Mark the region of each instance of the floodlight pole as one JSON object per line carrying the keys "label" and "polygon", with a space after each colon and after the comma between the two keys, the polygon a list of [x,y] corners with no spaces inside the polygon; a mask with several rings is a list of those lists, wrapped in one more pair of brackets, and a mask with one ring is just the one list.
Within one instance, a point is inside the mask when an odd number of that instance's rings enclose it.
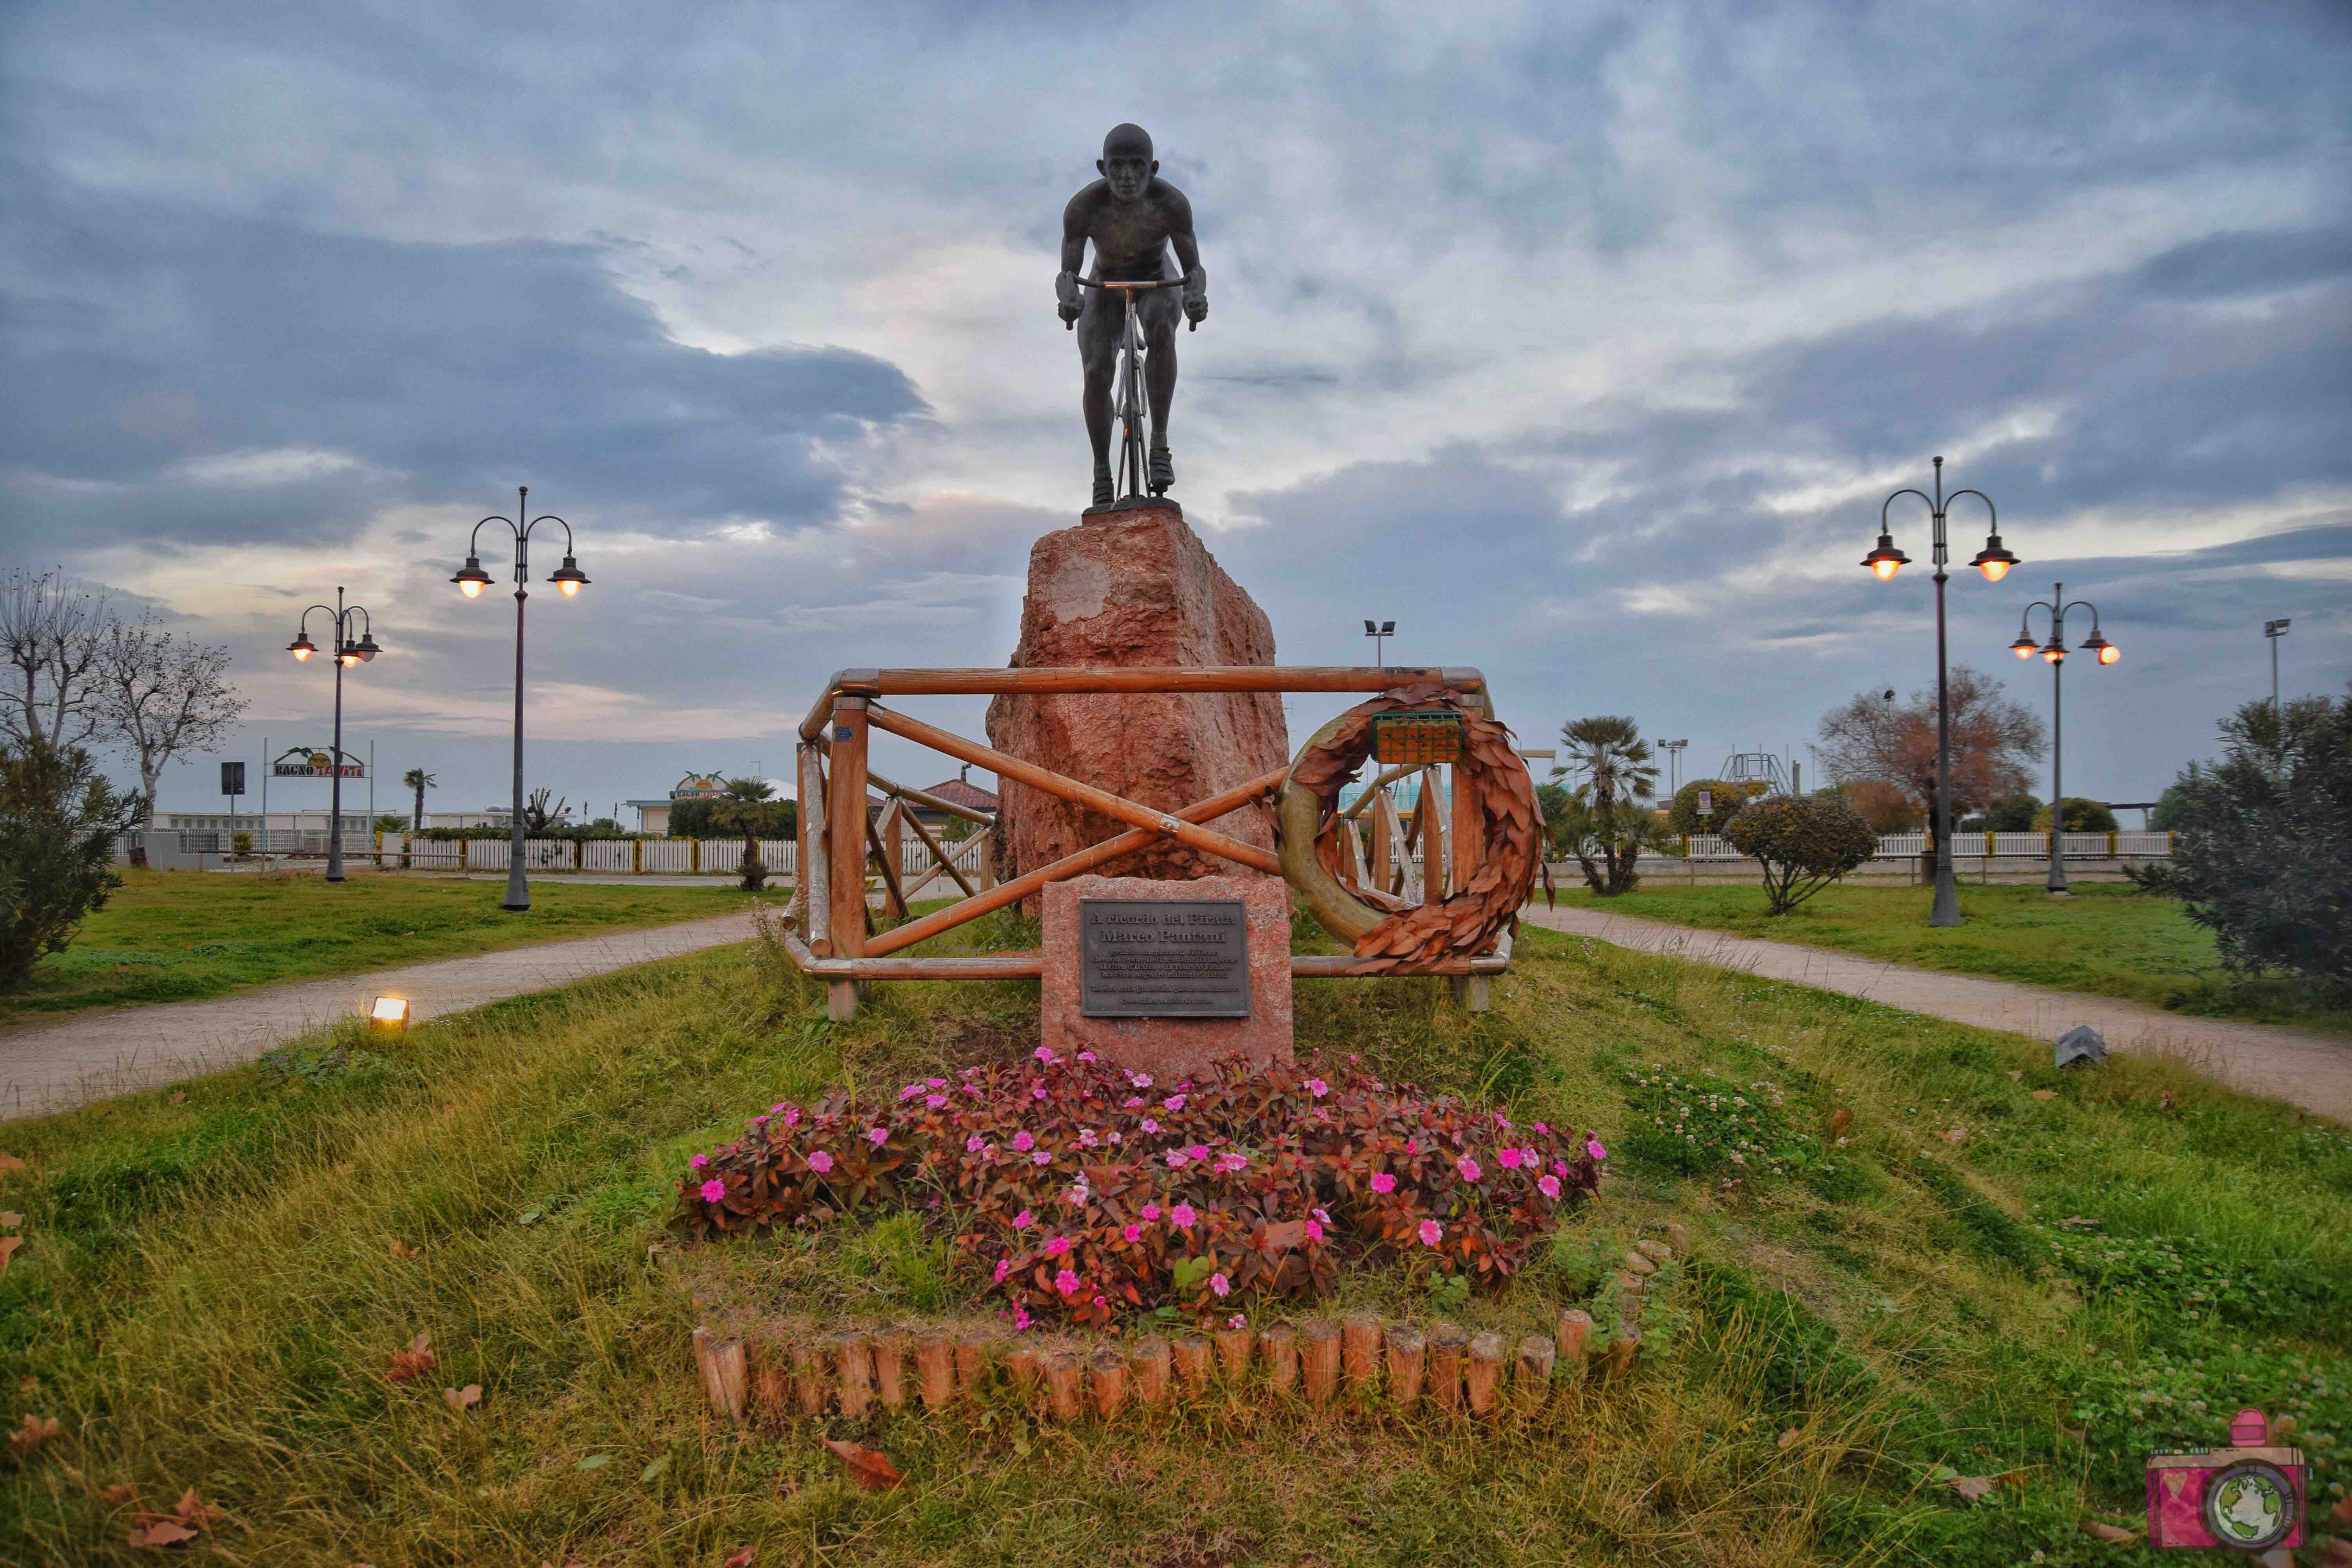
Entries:
{"label": "floodlight pole", "polygon": [[518,510],[515,519],[494,515],[479,520],[472,531],[466,565],[452,579],[468,597],[476,597],[490,580],[479,564],[477,544],[480,527],[494,522],[508,526],[515,541],[516,635],[509,878],[501,907],[517,913],[530,908],[525,867],[527,856],[524,818],[525,608],[528,596],[528,543],[530,533],[541,523],[552,522],[564,530],[566,543],[562,565],[549,576],[566,598],[572,596],[589,581],[577,566],[569,523],[551,513],[530,519],[527,506],[528,486],[518,486]]}
{"label": "floodlight pole", "polygon": [[1937,677],[1937,780],[1935,830],[1936,852],[1936,888],[1929,926],[1952,928],[1960,924],[1951,853],[1951,783],[1946,593],[1948,559],[1947,516],[1949,502],[1971,494],[1986,505],[1991,519],[1986,547],[1970,562],[1990,581],[1998,581],[2018,559],[2001,545],[1994,504],[1978,489],[1963,489],[1946,495],[1941,484],[1942,456],[1936,456],[1933,496],[1909,487],[1892,492],[1882,505],[1882,527],[1876,548],[1861,563],[1885,582],[1909,559],[1893,545],[1886,515],[1894,499],[1911,494],[1931,506],[1932,561],[1935,568]]}

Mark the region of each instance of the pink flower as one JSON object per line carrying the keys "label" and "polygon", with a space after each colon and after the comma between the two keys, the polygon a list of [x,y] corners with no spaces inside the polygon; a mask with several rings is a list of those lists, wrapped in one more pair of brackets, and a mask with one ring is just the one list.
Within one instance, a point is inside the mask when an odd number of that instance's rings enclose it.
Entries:
{"label": "pink flower", "polygon": [[1026,1152],[1035,1145],[1035,1139],[1025,1129],[1017,1132],[1012,1141],[1012,1148],[1017,1152]]}
{"label": "pink flower", "polygon": [[1090,1050],[1082,1050],[1076,1054],[1076,1059],[1081,1063],[1093,1063],[1097,1059],[1096,1054]]}
{"label": "pink flower", "polygon": [[1071,1245],[1067,1238],[1057,1236],[1048,1240],[1044,1250],[1050,1256],[1058,1257],[1066,1255],[1071,1249]]}
{"label": "pink flower", "polygon": [[1133,1109],[1140,1107],[1145,1103],[1140,1096],[1131,1096],[1122,1102],[1122,1109]]}
{"label": "pink flower", "polygon": [[1091,1128],[1081,1130],[1078,1139],[1080,1145],[1087,1148],[1095,1148],[1097,1143],[1097,1135]]}
{"label": "pink flower", "polygon": [[1140,1129],[1147,1133],[1155,1133],[1160,1131],[1160,1124],[1153,1119],[1147,1117],[1140,1121]]}
{"label": "pink flower", "polygon": [[703,1153],[698,1153],[692,1157],[689,1163],[690,1168],[698,1171],[705,1169],[709,1165],[709,1155]]}
{"label": "pink flower", "polygon": [[1417,1141],[1408,1140],[1404,1146],[1404,1152],[1408,1154],[1412,1154],[1418,1152]]}
{"label": "pink flower", "polygon": [[1108,1133],[1108,1142],[1115,1146],[1123,1142],[1123,1133],[1114,1130]]}
{"label": "pink flower", "polygon": [[1055,1060],[1052,1048],[1042,1045],[1032,1053],[1034,1058],[1042,1063],[1050,1064]]}
{"label": "pink flower", "polygon": [[1538,1186],[1547,1198],[1557,1200],[1560,1194],[1561,1185],[1557,1176],[1547,1173],[1538,1178]]}
{"label": "pink flower", "polygon": [[786,1106],[782,1113],[782,1121],[787,1128],[796,1126],[801,1119],[801,1113],[796,1107]]}
{"label": "pink flower", "polygon": [[1187,1163],[1186,1155],[1179,1151],[1170,1149],[1164,1156],[1166,1163],[1171,1169],[1181,1169]]}
{"label": "pink flower", "polygon": [[1521,1153],[1519,1150],[1507,1146],[1501,1149],[1497,1155],[1498,1163],[1504,1169],[1516,1169],[1521,1163]]}
{"label": "pink flower", "polygon": [[821,1174],[830,1173],[834,1167],[834,1158],[826,1152],[820,1149],[812,1152],[808,1157],[808,1163],[811,1168]]}
{"label": "pink flower", "polygon": [[1313,1218],[1321,1223],[1327,1225],[1332,1223],[1328,1211],[1318,1205],[1311,1211]]}
{"label": "pink flower", "polygon": [[1397,1184],[1396,1178],[1392,1173],[1382,1172],[1374,1173],[1370,1179],[1371,1189],[1377,1194],[1386,1194],[1394,1192]]}
{"label": "pink flower", "polygon": [[1057,1273],[1055,1282],[1056,1290],[1065,1297],[1075,1294],[1080,1287],[1080,1278],[1072,1270],[1066,1268]]}
{"label": "pink flower", "polygon": [[750,1120],[749,1125],[755,1130],[764,1126],[770,1119],[767,1115],[762,1114],[754,1117]]}
{"label": "pink flower", "polygon": [[1236,1313],[1230,1316],[1227,1321],[1228,1328],[1237,1330],[1245,1327],[1247,1320],[1244,1314]]}
{"label": "pink flower", "polygon": [[726,1189],[723,1181],[714,1178],[704,1182],[699,1189],[703,1200],[709,1203],[718,1203],[725,1197]]}
{"label": "pink flower", "polygon": [[928,1087],[934,1089],[945,1088],[948,1082],[944,1078],[931,1077],[924,1080]]}
{"label": "pink flower", "polygon": [[1421,1223],[1418,1232],[1419,1237],[1423,1245],[1435,1247],[1443,1237],[1443,1226],[1433,1219],[1426,1219]]}
{"label": "pink flower", "polygon": [[771,1107],[769,1114],[773,1115],[783,1112],[787,1108],[787,1102],[778,1102]]}
{"label": "pink flower", "polygon": [[1533,1124],[1533,1131],[1541,1135],[1549,1135],[1549,1130],[1546,1123],[1538,1121]]}
{"label": "pink flower", "polygon": [[1553,1163],[1553,1172],[1558,1174],[1565,1175],[1568,1172],[1569,1167],[1564,1160],[1555,1160]]}
{"label": "pink flower", "polygon": [[1306,1222],[1305,1233],[1309,1240],[1320,1242],[1324,1238],[1325,1233],[1322,1224],[1316,1220],[1310,1219]]}
{"label": "pink flower", "polygon": [[1153,1080],[1150,1075],[1138,1072],[1130,1072],[1129,1075],[1131,1085],[1139,1089],[1151,1087]]}
{"label": "pink flower", "polygon": [[1033,1083],[1031,1090],[1032,1098],[1038,1100],[1045,1100],[1047,1097],[1047,1092],[1045,1085],[1041,1082]]}
{"label": "pink flower", "polygon": [[1178,1204],[1168,1212],[1171,1222],[1180,1228],[1188,1229],[1193,1226],[1197,1216],[1192,1206],[1185,1204]]}
{"label": "pink flower", "polygon": [[923,1090],[920,1083],[910,1083],[901,1088],[898,1097],[902,1102],[912,1099]]}
{"label": "pink flower", "polygon": [[1237,1173],[1246,1168],[1248,1163],[1246,1157],[1235,1152],[1229,1152],[1218,1158],[1217,1168],[1228,1173]]}
{"label": "pink flower", "polygon": [[1052,1156],[1050,1152],[1043,1149],[1038,1149],[1031,1155],[1032,1164],[1037,1166],[1044,1166],[1051,1163]]}
{"label": "pink flower", "polygon": [[974,1083],[967,1082],[961,1086],[961,1091],[969,1095],[979,1096],[982,1091],[981,1087]]}
{"label": "pink flower", "polygon": [[968,1136],[964,1145],[967,1152],[978,1153],[985,1144],[980,1134],[974,1133]]}
{"label": "pink flower", "polygon": [[1509,1129],[1511,1125],[1507,1117],[1500,1111],[1491,1113],[1496,1125],[1506,1130]]}
{"label": "pink flower", "polygon": [[1312,1096],[1318,1099],[1326,1096],[1328,1091],[1328,1084],[1319,1077],[1309,1080],[1307,1087]]}
{"label": "pink flower", "polygon": [[877,1146],[886,1143],[889,1135],[886,1129],[878,1126],[870,1129],[866,1135],[869,1142]]}
{"label": "pink flower", "polygon": [[1016,1331],[1025,1331],[1031,1327],[1033,1321],[1024,1305],[1016,1302],[1014,1310],[1013,1325]]}
{"label": "pink flower", "polygon": [[1034,1215],[1031,1210],[1024,1208],[1014,1216],[1013,1222],[1017,1230],[1030,1228],[1034,1223]]}
{"label": "pink flower", "polygon": [[1212,1274],[1209,1282],[1211,1289],[1218,1297],[1223,1298],[1230,1293],[1231,1285],[1226,1276],[1221,1272]]}
{"label": "pink flower", "polygon": [[992,1274],[993,1282],[1001,1285],[1010,1273],[1012,1266],[1010,1258],[1001,1258],[995,1265]]}
{"label": "pink flower", "polygon": [[1178,1112],[1182,1110],[1186,1102],[1185,1096],[1180,1094],[1170,1096],[1162,1101],[1162,1109],[1171,1112]]}
{"label": "pink flower", "polygon": [[1156,1204],[1146,1204],[1140,1210],[1141,1218],[1146,1222],[1155,1222],[1160,1217],[1161,1210]]}
{"label": "pink flower", "polygon": [[1123,1227],[1122,1237],[1129,1245],[1139,1244],[1141,1233],[1139,1226],[1129,1224]]}
{"label": "pink flower", "polygon": [[925,1104],[929,1109],[939,1110],[948,1103],[947,1098],[944,1094],[933,1092],[925,1096]]}
{"label": "pink flower", "polygon": [[1587,1141],[1586,1151],[1591,1159],[1597,1162],[1605,1160],[1608,1156],[1607,1151],[1596,1137]]}
{"label": "pink flower", "polygon": [[1209,1152],[1203,1144],[1195,1143],[1186,1148],[1185,1152],[1191,1160],[1201,1161],[1207,1159]]}
{"label": "pink flower", "polygon": [[1483,1173],[1477,1162],[1465,1154],[1457,1158],[1455,1163],[1457,1171],[1465,1181],[1475,1183],[1481,1179]]}

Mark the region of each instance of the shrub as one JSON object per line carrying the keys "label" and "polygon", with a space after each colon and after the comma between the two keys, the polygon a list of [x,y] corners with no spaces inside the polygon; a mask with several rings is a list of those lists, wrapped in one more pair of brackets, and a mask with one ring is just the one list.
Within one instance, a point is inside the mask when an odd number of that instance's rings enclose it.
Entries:
{"label": "shrub", "polygon": [[[2118,822],[2107,804],[2079,797],[2063,797],[2064,825],[2063,832],[2116,832],[2118,828]],[[2051,812],[2047,806],[2039,807],[2032,820],[2032,830],[2047,832],[2051,826]]]}
{"label": "shrub", "polygon": [[144,798],[117,794],[79,748],[58,750],[37,741],[0,748],[0,992],[20,985],[42,957],[64,951],[89,914],[101,909],[121,880],[111,865],[114,840],[144,816]]}
{"label": "shrub", "polygon": [[873,1205],[936,1209],[957,1215],[956,1251],[1006,1297],[1018,1327],[1039,1312],[1092,1327],[1169,1304],[1205,1317],[1252,1299],[1328,1294],[1343,1260],[1394,1263],[1498,1289],[1567,1208],[1596,1191],[1601,1146],[1542,1124],[1515,1129],[1505,1116],[1352,1073],[1329,1084],[1305,1067],[1265,1068],[1234,1063],[1171,1088],[1092,1059],[1056,1059],[1040,1047],[1035,1065],[966,1068],[957,1082],[935,1078],[907,1085],[888,1108],[832,1097],[807,1110],[783,1102],[750,1120],[743,1138],[694,1159],[679,1187],[678,1227],[700,1236],[825,1222]]}
{"label": "shrub", "polygon": [[231,834],[231,852],[238,859],[249,858],[253,853],[253,835],[247,831],[238,831]]}
{"label": "shrub", "polygon": [[1984,830],[1995,832],[2024,832],[2035,829],[2038,817],[2042,817],[2041,826],[2047,827],[2043,804],[2032,794],[2012,794],[1999,797],[1990,803],[1983,816]]}
{"label": "shrub", "polygon": [[1833,792],[1862,816],[1874,834],[1886,835],[1917,832],[1926,821],[1926,808],[1899,784],[1886,781],[1864,779],[1848,782]]}
{"label": "shrub", "polygon": [[1770,913],[1782,914],[1871,858],[1877,837],[1860,816],[1841,800],[1821,797],[1771,796],[1751,802],[1740,810],[1726,835],[1739,852],[1761,861]]}
{"label": "shrub", "polygon": [[[1675,793],[1668,809],[1666,827],[1673,835],[1722,834],[1729,821],[1764,787],[1757,781],[1737,782],[1717,779],[1700,779],[1685,784]],[[1697,813],[1698,795],[1703,790],[1709,794],[1710,815],[1703,818]]]}
{"label": "shrub", "polygon": [[2185,836],[2170,859],[2132,871],[2141,888],[2182,898],[2189,920],[2212,931],[2223,966],[2241,977],[2275,969],[2301,975],[2335,998],[2352,997],[2352,697],[2298,700],[2281,716],[2267,700],[2247,704],[2221,727],[2226,755],[2208,767],[2192,763],[2176,784],[2181,798],[2175,826]]}

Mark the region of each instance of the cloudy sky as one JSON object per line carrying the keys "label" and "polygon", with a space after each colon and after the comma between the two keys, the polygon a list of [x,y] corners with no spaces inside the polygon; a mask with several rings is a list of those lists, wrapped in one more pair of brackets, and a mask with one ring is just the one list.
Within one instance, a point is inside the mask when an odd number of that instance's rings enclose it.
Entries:
{"label": "cloudy sky", "polygon": [[[1115,121],[1140,121],[1197,213],[1213,313],[1181,346],[1175,492],[1214,552],[1270,612],[1286,662],[1359,662],[1363,616],[1395,618],[1391,659],[1481,665],[1529,745],[1580,713],[1630,712],[1706,772],[1731,750],[1801,751],[1822,711],[1856,690],[1933,681],[1932,585],[1918,569],[1882,586],[1859,569],[1885,493],[1930,473],[1990,492],[2023,567],[2003,584],[1954,579],[1953,650],[2046,706],[2048,674],[2005,653],[2021,607],[2057,580],[2096,603],[2125,662],[2070,675],[2068,793],[2147,799],[2270,678],[2262,620],[2287,615],[2286,689],[2339,689],[2352,668],[2352,14],[2337,4],[1383,5],[939,4],[812,5],[25,4],[0,14],[0,563],[66,566],[232,647],[252,708],[239,752],[325,741],[331,679],[280,654],[300,608],[347,584],[388,652],[350,679],[349,743],[437,773],[444,809],[505,799],[511,601],[449,589],[474,519],[511,509],[516,484],[572,523],[593,586],[575,603],[532,597],[532,781],[597,804],[661,793],[688,763],[785,773],[790,726],[839,666],[1000,664],[1013,642],[1027,545],[1087,502],[1075,345],[1051,310],[1059,213]],[[953,768],[888,744],[877,765],[918,784]],[[216,805],[202,764],[171,775],[166,805]],[[1925,510],[1904,502],[1895,540],[1924,559]],[[977,733],[977,705],[918,709]],[[1956,512],[1956,553],[1974,553],[1983,525]]]}

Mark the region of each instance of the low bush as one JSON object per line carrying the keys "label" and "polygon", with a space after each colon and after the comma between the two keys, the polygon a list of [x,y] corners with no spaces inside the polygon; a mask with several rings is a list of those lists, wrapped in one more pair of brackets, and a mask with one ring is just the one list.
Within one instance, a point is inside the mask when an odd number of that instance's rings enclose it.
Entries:
{"label": "low bush", "polygon": [[[1666,827],[1672,836],[1721,834],[1740,810],[1764,787],[1760,783],[1738,782],[1717,779],[1698,779],[1685,784],[1675,792],[1668,807]],[[1708,795],[1708,812],[1703,816],[1697,810],[1701,793]]]}
{"label": "low bush", "polygon": [[1041,1047],[1033,1063],[966,1068],[956,1082],[936,1077],[907,1085],[887,1108],[835,1096],[805,1110],[786,1101],[749,1121],[744,1137],[695,1159],[679,1186],[678,1227],[701,1237],[821,1223],[875,1205],[954,1216],[956,1251],[1006,1297],[1017,1327],[1042,1314],[1092,1327],[1168,1306],[1202,1317],[1258,1299],[1328,1295],[1343,1262],[1402,1263],[1417,1275],[1454,1275],[1497,1290],[1568,1208],[1594,1193],[1605,1148],[1562,1128],[1515,1126],[1502,1114],[1351,1072],[1331,1084],[1307,1068],[1227,1067],[1170,1087],[1094,1060],[1056,1058]]}
{"label": "low bush", "polygon": [[1876,847],[1876,836],[1861,816],[1841,800],[1831,797],[1768,796],[1744,805],[1725,834],[1738,851],[1761,862],[1770,913],[1784,914],[1821,889],[1869,860]]}
{"label": "low bush", "polygon": [[0,747],[0,992],[20,986],[43,957],[64,951],[89,915],[101,909],[122,880],[111,865],[114,842],[145,815],[145,797],[117,794],[86,753],[76,747],[60,751],[39,742]]}
{"label": "low bush", "polygon": [[1627,1156],[1654,1170],[1679,1175],[1724,1174],[1734,1180],[1763,1175],[1787,1175],[1799,1163],[1801,1139],[1786,1121],[1781,1091],[1769,1081],[1738,1084],[1711,1073],[1687,1075],[1656,1066],[1626,1073],[1631,1120],[1622,1141]]}

